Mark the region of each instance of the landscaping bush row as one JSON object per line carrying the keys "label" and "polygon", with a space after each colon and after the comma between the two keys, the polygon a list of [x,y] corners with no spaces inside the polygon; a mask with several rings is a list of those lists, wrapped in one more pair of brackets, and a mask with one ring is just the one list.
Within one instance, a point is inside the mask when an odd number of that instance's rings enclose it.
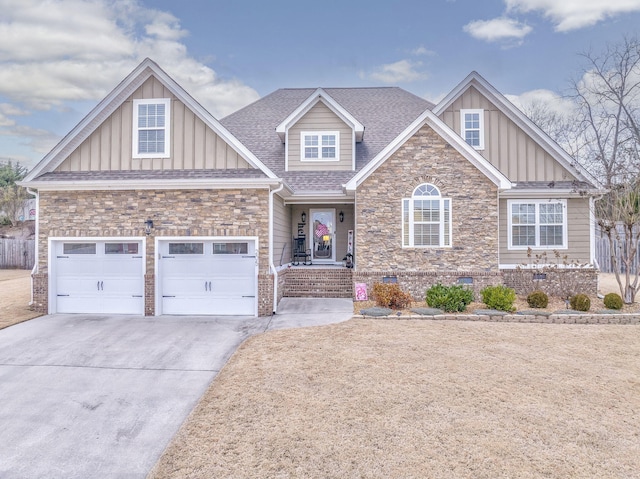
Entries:
{"label": "landscaping bush row", "polygon": [[[439,283],[428,288],[424,297],[428,307],[440,309],[446,312],[464,312],[468,305],[474,301],[474,292],[466,286],[457,284],[447,286]],[[412,299],[411,295],[403,291],[397,283],[374,283],[372,293],[378,307],[396,309],[403,309],[410,306]],[[502,285],[486,286],[480,293],[482,301],[488,308],[500,311],[511,312],[515,311],[514,303],[516,299],[515,290]],[[548,295],[540,290],[535,290],[527,296],[527,303],[532,308],[546,308],[549,300]],[[591,308],[589,296],[582,294],[575,294],[568,301],[573,310],[585,312]],[[623,301],[619,294],[609,293],[604,298],[605,308],[617,310],[622,309]]]}

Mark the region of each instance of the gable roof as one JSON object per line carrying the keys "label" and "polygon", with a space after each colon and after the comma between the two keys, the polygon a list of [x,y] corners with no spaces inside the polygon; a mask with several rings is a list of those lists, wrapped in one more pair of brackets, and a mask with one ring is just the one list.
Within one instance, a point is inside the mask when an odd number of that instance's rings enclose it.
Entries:
{"label": "gable roof", "polygon": [[512,188],[512,182],[487,160],[448,127],[430,110],[427,110],[419,117],[382,150],[367,166],[358,172],[345,186],[346,191],[353,191],[388,159],[394,153],[421,128],[426,124],[441,136],[500,189],[505,190]]}
{"label": "gable roof", "polygon": [[276,127],[276,131],[283,142],[287,129],[296,123],[314,106],[319,102],[322,102],[348,125],[353,129],[356,136],[356,141],[362,141],[364,130],[364,126],[348,111],[337,102],[325,91],[320,87],[307,98],[307,99]]}
{"label": "gable roof", "polygon": [[435,115],[439,116],[457,99],[468,89],[473,86],[493,103],[511,120],[566,169],[575,175],[578,180],[588,183],[593,187],[597,187],[598,181],[584,168],[579,164],[547,134],[477,72],[473,71],[433,108]]}
{"label": "gable roof", "polygon": [[[222,119],[221,123],[269,168],[280,177],[297,193],[318,191],[343,192],[342,185],[366,165],[417,118],[426,110],[432,108],[433,104],[409,92],[397,87],[373,87],[371,88],[322,88],[280,89],[244,108]],[[318,95],[323,95],[323,99],[330,98],[335,104],[334,108],[338,108],[366,128],[366,133],[356,147],[356,160],[355,171],[303,172],[285,171],[285,148],[276,129],[297,116]]]}
{"label": "gable roof", "polygon": [[218,121],[152,60],[146,58],[74,128],[30,171],[23,181],[26,185],[43,174],[51,172],[57,167],[86,139],[136,90],[149,78],[154,75],[174,96],[189,108],[210,128],[225,141],[245,160],[251,165],[262,171],[267,178],[276,178],[275,174],[268,168]]}

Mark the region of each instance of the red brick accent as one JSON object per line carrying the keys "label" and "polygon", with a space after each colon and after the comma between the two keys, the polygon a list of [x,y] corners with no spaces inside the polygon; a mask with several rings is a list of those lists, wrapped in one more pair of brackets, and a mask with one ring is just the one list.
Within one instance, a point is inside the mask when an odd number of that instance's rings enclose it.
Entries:
{"label": "red brick accent", "polygon": [[32,275],[33,283],[33,303],[31,306],[31,310],[44,314],[48,313],[48,273],[37,273]]}
{"label": "red brick accent", "polygon": [[146,274],[144,277],[145,299],[145,316],[154,316],[155,312],[155,274]]}
{"label": "red brick accent", "polygon": [[325,269],[300,267],[298,268],[291,268],[286,271],[285,275],[283,296],[288,297],[308,297],[331,298],[352,298],[354,293],[353,286],[352,270],[344,268],[329,268]]}

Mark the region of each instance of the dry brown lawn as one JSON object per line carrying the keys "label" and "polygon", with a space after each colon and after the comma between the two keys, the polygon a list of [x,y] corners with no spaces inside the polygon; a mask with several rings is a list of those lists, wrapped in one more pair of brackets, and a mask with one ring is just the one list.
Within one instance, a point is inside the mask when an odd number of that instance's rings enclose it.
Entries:
{"label": "dry brown lawn", "polygon": [[264,333],[245,342],[211,385],[149,477],[154,478],[634,478],[640,477],[640,327],[629,325],[578,325],[491,323],[452,321],[355,319],[336,325]]}
{"label": "dry brown lawn", "polygon": [[40,316],[42,314],[30,310],[28,305],[30,301],[30,270],[14,270],[0,269],[0,329],[30,319]]}

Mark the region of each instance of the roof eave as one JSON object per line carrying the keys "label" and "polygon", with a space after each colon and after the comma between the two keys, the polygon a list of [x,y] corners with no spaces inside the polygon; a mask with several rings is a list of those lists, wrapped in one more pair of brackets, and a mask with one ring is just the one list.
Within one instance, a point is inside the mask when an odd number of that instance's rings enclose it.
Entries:
{"label": "roof eave", "polygon": [[126,179],[118,180],[59,180],[42,181],[34,180],[28,181],[24,180],[18,183],[21,186],[44,191],[66,191],[73,190],[77,191],[96,190],[131,190],[172,189],[229,189],[246,188],[250,189],[261,188],[269,188],[282,182],[280,179],[266,178],[248,179],[244,178],[230,179],[189,178],[191,179],[182,179],[130,180]]}

